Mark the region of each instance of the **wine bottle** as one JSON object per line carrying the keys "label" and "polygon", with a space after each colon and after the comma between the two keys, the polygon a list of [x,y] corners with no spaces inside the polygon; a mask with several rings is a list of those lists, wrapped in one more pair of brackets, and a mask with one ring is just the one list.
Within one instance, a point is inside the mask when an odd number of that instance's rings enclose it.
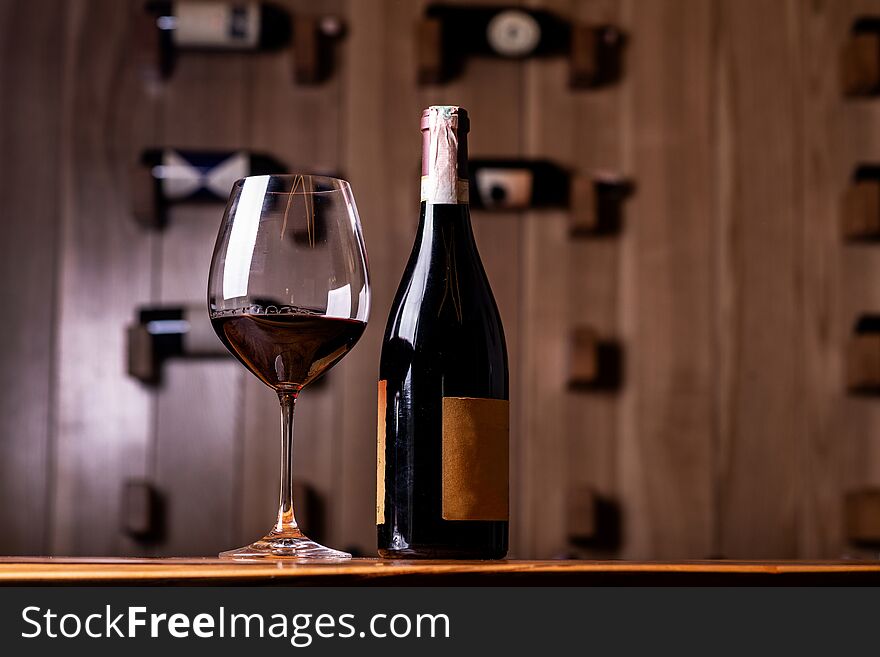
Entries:
{"label": "wine bottle", "polygon": [[512,58],[521,58],[561,53],[567,50],[570,40],[570,25],[558,15],[546,10],[521,8],[516,6],[467,6],[440,3],[428,5],[425,15],[429,18],[441,21],[448,35],[446,40],[452,51],[460,56],[466,54]]}
{"label": "wine bottle", "polygon": [[420,222],[417,237],[390,313],[382,346],[379,388],[377,529],[379,553],[386,558],[501,558],[506,554],[508,541],[508,377],[506,348],[501,319],[473,237],[468,205],[467,138],[469,123],[466,111],[461,107],[433,106],[422,113],[423,157]]}
{"label": "wine bottle", "polygon": [[232,2],[221,0],[202,1],[182,0],[156,0],[147,3],[147,10],[157,16],[156,23],[167,41],[167,46],[188,49],[221,50],[276,50],[288,44],[291,38],[291,17],[285,9],[273,4],[247,0]]}
{"label": "wine bottle", "polygon": [[133,201],[133,213],[137,221],[146,227],[159,228],[166,224],[170,204],[189,202],[225,202],[232,184],[238,179],[248,176],[282,173],[287,167],[269,155],[243,151],[183,150],[164,148],[147,150],[142,153],[139,165],[132,168],[130,181]]}
{"label": "wine bottle", "polygon": [[141,157],[141,163],[147,170],[154,183],[157,193],[161,199],[167,202],[200,201],[225,201],[234,181],[247,176],[283,173],[286,167],[273,157],[259,153],[241,151],[183,150],[165,148],[146,150]]}
{"label": "wine bottle", "polygon": [[522,210],[536,208],[568,207],[570,191],[570,173],[552,161],[537,159],[481,159],[468,162],[470,173],[470,183],[473,190],[472,201],[477,209],[486,210]]}
{"label": "wine bottle", "polygon": [[237,1],[219,0],[196,1],[190,0],[148,0],[145,9],[154,17],[157,30],[157,43],[158,70],[162,78],[170,77],[176,65],[177,53],[181,51],[272,51],[282,49],[290,43],[292,36],[292,22],[290,14],[283,8],[273,4],[246,0]]}

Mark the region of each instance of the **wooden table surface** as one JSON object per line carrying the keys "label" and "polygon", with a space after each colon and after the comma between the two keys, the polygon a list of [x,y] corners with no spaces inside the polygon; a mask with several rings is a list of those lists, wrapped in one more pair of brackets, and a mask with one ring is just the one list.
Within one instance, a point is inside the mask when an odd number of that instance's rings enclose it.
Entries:
{"label": "wooden table surface", "polygon": [[612,561],[391,561],[375,559],[355,559],[345,562],[322,563],[264,562],[237,562],[211,558],[145,559],[0,557],[0,585],[54,584],[71,585],[105,584],[118,585],[235,585],[239,584],[304,586],[339,585],[622,585],[662,584],[677,585],[720,585],[863,584],[880,585],[880,562],[849,561],[835,562],[748,562],[738,561],[642,562]]}

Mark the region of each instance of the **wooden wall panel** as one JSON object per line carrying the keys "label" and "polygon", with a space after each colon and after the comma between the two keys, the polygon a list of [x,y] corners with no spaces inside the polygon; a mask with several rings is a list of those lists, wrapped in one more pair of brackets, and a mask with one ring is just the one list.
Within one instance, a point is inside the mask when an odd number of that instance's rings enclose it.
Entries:
{"label": "wooden wall panel", "polygon": [[803,484],[801,478],[802,347],[802,262],[803,168],[801,92],[802,57],[798,3],[737,2],[720,3],[720,39],[719,138],[724,146],[718,152],[720,248],[718,344],[721,362],[720,428],[720,551],[730,558],[793,557],[797,555],[797,500]]}
{"label": "wooden wall panel", "polygon": [[[2,2],[0,6],[0,88],[6,100],[0,105],[0,179],[4,180],[3,203],[3,237],[0,242],[0,293],[9,314],[0,343],[0,495],[0,554],[38,554],[48,550],[48,501],[52,484],[49,474],[51,405],[54,399],[52,380],[56,313],[56,268],[58,249],[58,217],[61,207],[57,192],[60,178],[60,117],[63,41],[56,37],[64,31],[64,2],[30,3]],[[31,68],[20,65],[26,60]]]}
{"label": "wooden wall panel", "polygon": [[[807,378],[821,375],[815,370],[805,377],[815,392],[810,400],[811,457],[808,499],[813,503],[803,511],[806,530],[805,554],[810,554],[818,540],[825,539],[829,556],[844,555],[857,558],[877,558],[876,548],[848,545],[843,537],[842,505],[846,490],[880,486],[880,406],[876,398],[847,395],[844,391],[844,350],[859,314],[880,312],[880,252],[875,244],[843,243],[837,231],[835,241],[825,246],[827,276],[805,285],[807,312],[812,312],[813,331],[830,343],[826,352],[807,352],[818,365],[826,364],[827,384]],[[856,165],[880,162],[880,105],[876,98],[841,98],[837,76],[833,97],[822,93],[816,82],[832,74],[820,68],[820,61],[811,59],[808,80],[813,81],[805,91],[809,121],[805,125],[805,137],[813,155],[805,160],[812,164],[823,163],[827,168],[827,178],[819,170],[809,171],[805,184],[807,213],[824,214],[837,229],[840,212],[837,205],[823,213],[826,204],[836,204]],[[836,54],[855,18],[880,14],[880,3],[875,0],[848,0],[813,9],[809,15],[817,35],[804,47]],[[804,242],[811,248],[804,266],[814,270],[821,245],[813,241],[820,237],[809,234]],[[828,311],[827,323],[819,323],[814,315],[822,310],[820,290],[824,290]],[[839,536],[840,548],[831,553]],[[815,226],[819,221],[817,216],[807,227]],[[822,192],[830,198],[823,203]],[[835,488],[834,475],[840,477]]]}
{"label": "wooden wall panel", "polygon": [[[626,103],[632,96],[633,84],[629,69],[630,54],[624,46],[623,75],[618,83],[586,92],[563,91],[573,100],[572,140],[552,128],[554,113],[547,113],[541,124],[554,145],[570,144],[569,159],[577,175],[586,176],[609,174],[631,179],[633,173],[627,149],[630,126],[626,123],[631,109]],[[631,213],[628,201],[624,205],[621,228],[618,234],[569,241],[570,262],[567,301],[568,331],[577,326],[592,326],[601,339],[619,343],[622,350],[622,368],[627,364],[627,345],[621,341],[621,304],[627,293],[622,287],[622,257],[624,245],[639,218]],[[620,443],[622,399],[629,382],[623,378],[621,389],[599,390],[596,394],[566,393],[565,409],[568,429],[568,492],[573,486],[586,485],[618,506],[622,502],[617,459]],[[580,0],[569,14],[576,20],[584,24],[617,26],[623,31],[625,40],[630,38],[630,21],[620,0]],[[618,554],[614,548],[614,527],[597,528],[606,534],[606,545],[586,552],[588,556],[599,558]],[[540,96],[533,103],[540,104]]]}
{"label": "wooden wall panel", "polygon": [[628,155],[637,188],[627,211],[627,227],[624,239],[620,328],[626,350],[625,390],[622,411],[632,424],[621,430],[618,468],[624,513],[625,558],[695,558],[709,556],[712,550],[712,472],[714,381],[712,350],[712,156],[713,5],[701,1],[671,0],[657,3],[633,3],[628,10],[632,40],[628,55]]}
{"label": "wooden wall panel", "polygon": [[[521,329],[521,372],[530,373],[519,379],[523,444],[517,488],[523,504],[518,528],[525,553],[547,557],[568,553],[565,511],[568,493],[583,484],[613,500],[615,487],[618,391],[569,392],[567,384],[571,330],[579,325],[591,326],[605,339],[616,337],[617,323],[620,235],[574,239],[569,234],[569,212],[527,212],[524,221]],[[565,57],[529,62],[526,66],[526,149],[530,157],[547,157],[570,169],[573,175],[591,176],[597,173],[620,173],[622,165],[621,92],[627,83],[592,90],[570,90],[568,83],[569,64]],[[619,2],[610,0],[542,3],[560,15],[587,24],[621,24]],[[609,555],[607,548],[584,551],[592,556]]]}
{"label": "wooden wall panel", "polygon": [[[801,35],[804,57],[803,112],[803,209],[804,215],[802,248],[803,268],[803,410],[798,428],[803,446],[803,482],[800,489],[798,515],[798,556],[804,558],[833,558],[841,556],[846,550],[843,537],[843,495],[846,487],[845,458],[857,443],[858,415],[847,410],[849,403],[844,386],[843,353],[852,322],[842,301],[847,289],[841,277],[844,255],[853,248],[843,242],[839,226],[839,203],[851,173],[851,152],[844,137],[849,121],[845,110],[850,103],[841,98],[838,68],[828,66],[829,59],[842,48],[852,17],[852,8],[845,2],[820,4],[812,3],[803,7]],[[853,126],[860,132],[871,127],[856,122]]]}
{"label": "wooden wall panel", "polygon": [[141,550],[120,532],[122,485],[128,477],[144,477],[151,426],[151,394],[126,374],[124,326],[131,321],[134,304],[150,300],[151,252],[155,239],[136,225],[130,213],[127,176],[129,164],[141,149],[156,138],[156,101],[137,76],[135,53],[130,48],[135,6],[113,0],[68,2],[66,27],[63,33],[65,74],[61,104],[63,173],[55,190],[62,200],[57,333],[55,436],[53,511],[52,553],[59,554],[137,554]]}
{"label": "wooden wall panel", "polygon": [[[153,553],[164,555],[213,554],[233,546],[233,511],[240,487],[238,456],[241,436],[241,380],[248,374],[232,358],[218,361],[184,360],[166,362],[162,384],[154,390],[155,416],[152,462],[152,477],[166,501],[165,538]],[[161,145],[173,148],[236,150],[243,147],[246,133],[249,62],[246,55],[188,55],[181,57],[172,77],[164,83],[161,93]],[[214,243],[222,215],[222,205],[182,204],[171,209],[168,225],[162,232],[160,250],[154,264],[154,299],[159,305],[205,305],[207,275]]]}

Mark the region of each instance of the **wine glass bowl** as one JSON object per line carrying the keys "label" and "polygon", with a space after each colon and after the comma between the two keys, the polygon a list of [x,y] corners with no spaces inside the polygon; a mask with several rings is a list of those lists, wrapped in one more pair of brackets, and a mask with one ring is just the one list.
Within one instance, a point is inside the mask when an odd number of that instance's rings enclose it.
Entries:
{"label": "wine glass bowl", "polygon": [[214,330],[227,348],[245,367],[278,394],[282,413],[282,467],[279,509],[275,527],[266,536],[251,545],[220,554],[231,558],[350,558],[349,554],[326,548],[305,537],[296,524],[292,494],[293,415],[295,402],[301,389],[322,375],[352,349],[364,331],[370,310],[370,289],[366,255],[355,200],[348,182],[333,177],[303,175],[250,176],[234,183],[214,249],[208,284],[208,308]]}

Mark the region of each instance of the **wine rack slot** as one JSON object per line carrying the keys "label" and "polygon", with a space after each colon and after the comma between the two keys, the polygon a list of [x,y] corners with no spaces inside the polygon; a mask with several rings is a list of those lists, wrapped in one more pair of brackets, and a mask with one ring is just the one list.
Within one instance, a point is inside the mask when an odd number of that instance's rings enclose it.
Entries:
{"label": "wine rack slot", "polygon": [[864,17],[856,20],[853,24],[850,35],[843,47],[841,55],[841,84],[843,93],[848,96],[870,96],[880,94],[880,18],[872,17]]}
{"label": "wine rack slot", "polygon": [[[331,76],[334,66],[334,45],[345,33],[344,24],[338,16],[293,15],[284,8],[271,3],[254,1],[230,2],[223,0],[163,0],[146,2],[145,10],[148,17],[146,24],[138,27],[138,41],[144,44],[145,54],[152,62],[152,66],[163,79],[172,76],[179,54],[190,51],[207,52],[250,52],[290,50],[292,54],[294,79],[299,85],[318,85]],[[150,34],[146,38],[139,33],[144,31]]]}
{"label": "wine rack slot", "polygon": [[865,488],[848,492],[845,496],[844,505],[845,533],[847,541],[855,545],[866,545],[875,546],[880,545],[880,488]]}
{"label": "wine rack slot", "polygon": [[596,333],[591,328],[581,327],[575,329],[572,335],[569,381],[569,387],[583,387],[592,385],[597,381],[599,373],[598,356],[599,341]]}
{"label": "wine rack slot", "polygon": [[577,485],[569,488],[566,495],[565,521],[568,542],[574,546],[614,549],[620,542],[620,510],[615,502],[600,495],[591,485]]}
{"label": "wine rack slot", "polygon": [[876,394],[880,393],[880,316],[874,315],[866,315],[859,318],[852,336],[847,347],[846,362],[846,383],[849,390],[855,393],[869,393]]}
{"label": "wine rack slot", "polygon": [[297,83],[304,85],[317,85],[331,78],[335,65],[335,44],[346,34],[345,25],[339,17],[331,15],[317,16],[300,15],[294,21],[294,41],[292,53],[293,58],[294,78]]}
{"label": "wine rack slot", "polygon": [[630,196],[634,189],[633,183],[615,175],[601,175],[592,177],[584,176],[575,176],[571,185],[571,197],[570,234],[574,237],[586,237],[615,234],[621,231],[623,223],[623,211],[624,201]]}
{"label": "wine rack slot", "polygon": [[572,23],[549,11],[511,6],[494,7],[450,5],[440,3],[430,5],[416,27],[418,80],[419,84],[444,84],[461,75],[469,57],[490,57],[510,59],[522,59],[533,57],[566,56],[570,61],[569,83],[571,88],[586,89],[614,84],[622,75],[622,53],[626,38],[619,29],[610,25],[587,25]]}
{"label": "wine rack slot", "polygon": [[170,358],[227,358],[229,354],[214,332],[206,308],[200,305],[184,307],[144,308],[139,310],[137,321],[127,328],[128,368],[129,375],[148,385],[157,385],[161,383],[161,375],[164,362]]}
{"label": "wine rack slot", "polygon": [[163,497],[159,492],[150,482],[139,479],[129,479],[124,482],[123,486],[121,510],[121,525],[123,533],[138,541],[144,543],[156,543],[161,541],[165,533],[165,506]]}
{"label": "wine rack slot", "polygon": [[841,225],[843,236],[850,240],[875,240],[880,239],[880,167],[862,165],[855,171],[851,183],[844,192],[841,209]]}
{"label": "wine rack slot", "polygon": [[592,26],[580,24],[573,24],[571,30],[569,86],[574,89],[587,89],[609,85],[619,80],[621,76],[623,36],[619,30],[612,26]]}
{"label": "wine rack slot", "polygon": [[581,326],[574,329],[571,335],[570,367],[568,381],[569,388],[573,390],[616,390],[622,385],[623,355],[620,345],[612,340],[602,339],[593,328]]}
{"label": "wine rack slot", "polygon": [[443,23],[437,19],[427,18],[418,22],[416,34],[417,52],[417,78],[419,85],[441,84],[448,76],[444,67],[442,38],[443,32]]}
{"label": "wine rack slot", "polygon": [[133,215],[138,223],[149,228],[162,228],[167,222],[169,205],[180,203],[205,202],[225,204],[232,184],[238,179],[246,176],[283,173],[286,166],[270,155],[243,151],[183,150],[166,148],[144,150],[140,159],[130,170],[130,183]]}

